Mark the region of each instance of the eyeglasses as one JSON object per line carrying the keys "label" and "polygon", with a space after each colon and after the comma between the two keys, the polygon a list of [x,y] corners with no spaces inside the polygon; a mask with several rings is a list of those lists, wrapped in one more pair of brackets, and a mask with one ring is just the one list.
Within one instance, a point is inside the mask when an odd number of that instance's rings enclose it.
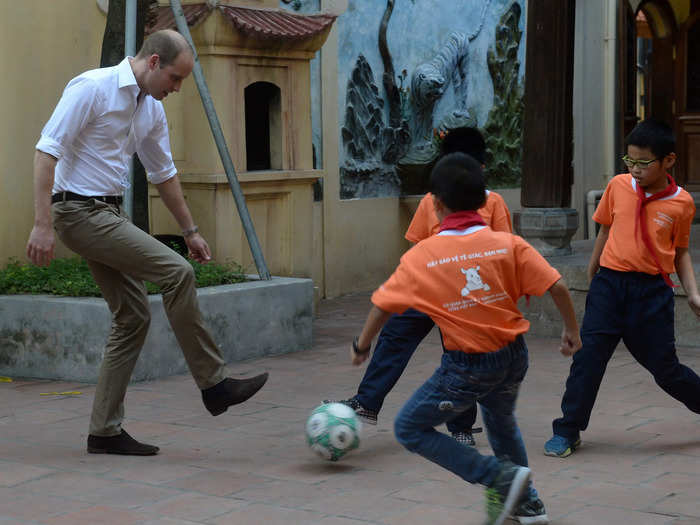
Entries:
{"label": "eyeglasses", "polygon": [[622,160],[629,169],[633,169],[638,166],[642,169],[648,168],[652,163],[661,159],[656,158],[649,160],[645,160],[637,159],[639,160],[631,159],[629,156],[625,155],[622,158]]}

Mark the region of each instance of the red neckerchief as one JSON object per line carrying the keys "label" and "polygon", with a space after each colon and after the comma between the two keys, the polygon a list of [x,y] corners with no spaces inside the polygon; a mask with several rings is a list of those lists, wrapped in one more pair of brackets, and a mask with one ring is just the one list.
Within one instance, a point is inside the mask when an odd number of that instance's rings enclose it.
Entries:
{"label": "red neckerchief", "polygon": [[674,179],[668,174],[666,174],[669,184],[665,189],[647,197],[644,190],[637,181],[636,186],[636,190],[638,197],[636,214],[635,233],[635,238],[641,223],[641,237],[647,249],[650,253],[666,284],[671,287],[676,287],[670,279],[669,275],[663,269],[649,237],[648,228],[645,218],[645,213],[644,206],[650,202],[675,194],[678,188]]}
{"label": "red neckerchief", "polygon": [[453,213],[443,218],[440,227],[440,232],[447,230],[464,230],[472,226],[486,225],[481,216],[475,211],[472,210],[468,211],[461,211]]}

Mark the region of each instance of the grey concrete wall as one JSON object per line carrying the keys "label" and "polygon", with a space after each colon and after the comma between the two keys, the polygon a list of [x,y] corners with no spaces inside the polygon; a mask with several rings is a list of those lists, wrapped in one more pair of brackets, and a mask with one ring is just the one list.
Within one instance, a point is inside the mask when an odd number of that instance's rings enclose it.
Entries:
{"label": "grey concrete wall", "polygon": [[[87,382],[95,382],[109,329],[111,316],[106,304],[101,298],[65,298],[46,296],[0,296],[0,376],[45,378]],[[201,311],[215,341],[221,347],[227,363],[267,355],[273,355],[309,349],[312,343],[313,283],[308,279],[274,277],[271,281],[258,281],[198,289],[198,295]],[[133,375],[133,380],[144,380],[188,372],[186,363],[165,315],[161,296],[149,296],[152,318],[148,336]]]}

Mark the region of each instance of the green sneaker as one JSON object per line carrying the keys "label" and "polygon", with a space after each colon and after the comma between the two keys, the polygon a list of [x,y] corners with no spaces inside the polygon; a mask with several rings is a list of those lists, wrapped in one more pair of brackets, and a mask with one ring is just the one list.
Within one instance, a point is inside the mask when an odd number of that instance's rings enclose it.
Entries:
{"label": "green sneaker", "polygon": [[501,461],[502,467],[493,484],[485,490],[486,502],[486,509],[487,519],[484,525],[501,525],[512,513],[527,486],[531,473],[530,469],[526,467],[518,466],[509,461]]}

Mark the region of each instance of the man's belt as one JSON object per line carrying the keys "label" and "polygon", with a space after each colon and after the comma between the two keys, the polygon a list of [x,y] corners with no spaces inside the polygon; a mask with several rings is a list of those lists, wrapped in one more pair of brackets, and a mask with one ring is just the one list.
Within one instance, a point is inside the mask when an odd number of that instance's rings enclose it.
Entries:
{"label": "man's belt", "polygon": [[52,203],[71,201],[87,201],[92,199],[113,205],[121,205],[123,201],[123,196],[86,196],[77,194],[72,192],[67,191],[65,192],[60,192],[52,195]]}

